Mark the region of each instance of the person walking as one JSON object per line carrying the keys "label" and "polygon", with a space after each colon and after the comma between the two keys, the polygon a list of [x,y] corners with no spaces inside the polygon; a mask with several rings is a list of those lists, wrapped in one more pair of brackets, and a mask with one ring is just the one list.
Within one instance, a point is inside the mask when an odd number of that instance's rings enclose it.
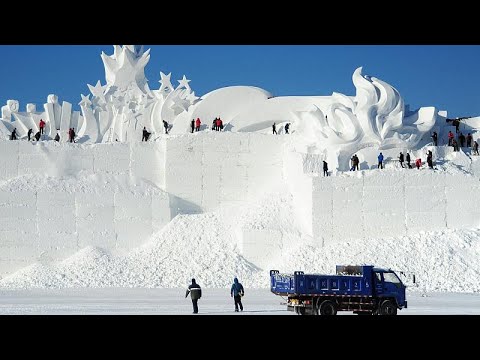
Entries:
{"label": "person walking", "polygon": [[191,286],[190,284],[186,292],[185,299],[190,294],[192,302],[193,308],[193,313],[196,314],[198,313],[198,300],[201,298],[202,294],[201,288],[199,284],[197,284],[195,279],[194,278],[190,281],[192,281]]}
{"label": "person walking", "polygon": [[10,139],[11,140],[17,140],[17,135],[16,130],[17,130],[15,127],[11,134]]}
{"label": "person walking", "polygon": [[323,161],[323,168],[324,176],[328,176],[328,163],[325,161]]}
{"label": "person walking", "polygon": [[400,152],[399,159],[400,164],[402,168],[404,168],[403,164],[404,160],[404,156],[402,152]]}
{"label": "person walking", "polygon": [[378,167],[379,169],[383,169],[383,163],[384,157],[382,153],[380,151],[380,154],[378,156]]}
{"label": "person walking", "polygon": [[272,126],[273,134],[277,134],[276,128],[276,124],[274,122]]}
{"label": "person walking", "polygon": [[234,282],[231,287],[231,295],[234,299],[235,308],[235,312],[238,312],[240,307],[240,311],[243,311],[243,305],[241,301],[241,299],[244,295],[244,290],[243,286],[238,280],[238,278],[234,277]]}

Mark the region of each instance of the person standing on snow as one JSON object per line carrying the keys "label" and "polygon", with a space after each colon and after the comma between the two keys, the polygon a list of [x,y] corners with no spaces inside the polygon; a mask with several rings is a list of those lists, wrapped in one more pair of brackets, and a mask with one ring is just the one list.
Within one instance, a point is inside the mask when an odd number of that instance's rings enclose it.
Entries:
{"label": "person standing on snow", "polygon": [[240,298],[244,296],[244,290],[243,285],[239,282],[237,278],[235,276],[234,281],[234,282],[231,287],[231,295],[234,299],[235,308],[235,312],[238,312],[240,306],[240,311],[243,311],[243,305]]}
{"label": "person standing on snow", "polygon": [[273,134],[277,134],[276,129],[276,125],[274,122],[272,126]]}
{"label": "person standing on snow", "polygon": [[412,167],[410,163],[411,162],[411,158],[409,153],[407,151],[406,157],[406,161],[409,169],[413,168]]}
{"label": "person standing on snow", "polygon": [[39,127],[41,135],[42,134],[44,134],[44,128],[46,124],[43,120],[42,118],[39,123]]}
{"label": "person standing on snow", "polygon": [[404,156],[402,152],[400,152],[399,158],[399,162],[402,168],[404,168],[403,164],[404,160]]}
{"label": "person standing on snow", "polygon": [[33,132],[33,129],[30,128],[28,131],[27,135],[28,137],[28,141],[30,141],[31,140],[31,136]]}
{"label": "person standing on snow", "polygon": [[195,121],[196,120],[192,119],[191,124],[191,133],[194,133],[195,129]]}
{"label": "person standing on snow", "polygon": [[200,285],[197,284],[195,279],[193,277],[191,285],[190,284],[186,292],[185,299],[190,293],[193,306],[193,313],[196,314],[198,313],[198,301],[201,297],[202,293]]}
{"label": "person standing on snow", "polygon": [[328,176],[328,163],[325,161],[323,161],[323,166],[324,176]]}
{"label": "person standing on snow", "polygon": [[380,151],[380,154],[378,156],[378,167],[379,169],[383,169],[383,163],[384,157],[382,153]]}
{"label": "person standing on snow", "polygon": [[197,133],[199,130],[200,132],[201,122],[200,118],[197,118],[196,121],[196,129]]}
{"label": "person standing on snow", "polygon": [[289,134],[289,131],[290,123],[287,123],[285,126],[285,133],[288,134]]}

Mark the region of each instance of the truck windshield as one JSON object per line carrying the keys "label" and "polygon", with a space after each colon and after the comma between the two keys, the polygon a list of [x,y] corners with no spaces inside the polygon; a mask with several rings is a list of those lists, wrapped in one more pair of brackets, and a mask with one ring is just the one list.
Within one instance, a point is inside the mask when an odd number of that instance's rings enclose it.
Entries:
{"label": "truck windshield", "polygon": [[400,280],[395,273],[391,272],[386,272],[382,275],[384,275],[384,281],[387,282],[395,284],[398,288],[399,287],[401,286],[401,282]]}

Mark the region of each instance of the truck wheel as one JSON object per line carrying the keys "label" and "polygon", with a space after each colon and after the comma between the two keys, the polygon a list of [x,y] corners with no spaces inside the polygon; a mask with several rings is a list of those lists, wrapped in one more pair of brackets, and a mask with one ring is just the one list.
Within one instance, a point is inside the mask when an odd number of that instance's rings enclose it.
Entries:
{"label": "truck wheel", "polygon": [[317,313],[320,315],[336,315],[337,313],[337,309],[335,303],[329,300],[324,300],[326,301],[320,302],[317,311]]}
{"label": "truck wheel", "polygon": [[380,306],[379,310],[379,314],[382,315],[397,315],[397,308],[395,304],[390,300],[385,300]]}

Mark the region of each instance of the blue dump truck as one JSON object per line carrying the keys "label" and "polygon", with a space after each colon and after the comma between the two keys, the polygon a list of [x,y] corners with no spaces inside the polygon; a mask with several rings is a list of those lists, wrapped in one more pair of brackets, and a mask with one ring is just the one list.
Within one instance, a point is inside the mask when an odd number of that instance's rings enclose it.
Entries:
{"label": "blue dump truck", "polygon": [[293,311],[300,315],[336,315],[338,311],[352,311],[356,314],[363,315],[396,315],[398,309],[407,308],[407,304],[405,291],[406,287],[393,270],[377,268],[371,265],[365,266],[340,266],[336,267],[336,275],[306,274],[301,271],[296,271],[292,274],[282,274],[277,270],[270,270],[271,286],[271,292],[280,296],[287,297],[287,307],[289,311]]}

